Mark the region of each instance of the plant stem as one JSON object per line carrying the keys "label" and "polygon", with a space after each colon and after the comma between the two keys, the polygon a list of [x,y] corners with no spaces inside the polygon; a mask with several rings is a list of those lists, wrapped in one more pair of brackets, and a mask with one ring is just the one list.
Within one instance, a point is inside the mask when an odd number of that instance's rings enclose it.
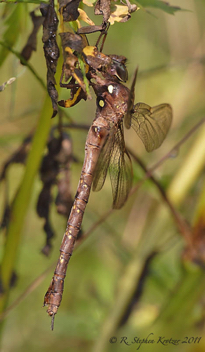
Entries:
{"label": "plant stem", "polygon": [[[43,152],[47,139],[51,123],[52,109],[49,96],[47,95],[45,99],[32,145],[32,148],[28,156],[26,168],[21,184],[18,190],[12,205],[11,218],[7,232],[3,255],[1,267],[1,281],[3,289],[3,292],[0,297],[0,313],[2,313],[6,307],[8,300],[10,288],[10,282],[13,271],[15,267],[17,257],[25,218],[29,204],[33,187],[34,180],[39,168]],[[2,329],[2,323],[0,323],[0,332]]]}

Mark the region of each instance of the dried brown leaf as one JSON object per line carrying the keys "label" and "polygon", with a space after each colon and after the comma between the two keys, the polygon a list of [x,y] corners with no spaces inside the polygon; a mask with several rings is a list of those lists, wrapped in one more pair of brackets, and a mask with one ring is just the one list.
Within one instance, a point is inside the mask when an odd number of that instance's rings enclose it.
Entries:
{"label": "dried brown leaf", "polygon": [[72,21],[78,20],[77,19],[79,15],[78,8],[80,1],[81,0],[59,0],[59,12],[61,13],[63,17],[63,21],[67,22]]}
{"label": "dried brown leaf", "polygon": [[[30,34],[26,44],[22,50],[21,55],[27,62],[29,60],[31,56],[33,51],[36,51],[37,43],[37,34],[40,27],[43,23],[44,21],[44,17],[35,15],[34,11],[33,10],[30,14],[33,24],[33,28],[31,34]],[[21,60],[21,64],[25,64],[22,62]]]}
{"label": "dried brown leaf", "polygon": [[57,102],[58,98],[58,94],[55,85],[56,85],[55,76],[58,58],[59,56],[59,50],[56,39],[56,33],[58,25],[58,19],[54,7],[54,1],[50,0],[49,5],[41,6],[41,10],[42,14],[45,18],[43,24],[43,36],[42,40],[44,44],[44,54],[46,59],[47,71],[47,87],[50,98],[51,97],[53,109],[53,113],[52,117],[56,116],[58,109]]}
{"label": "dried brown leaf", "polygon": [[97,2],[95,6],[95,15],[103,15],[103,20],[106,24],[107,23],[109,18],[110,18],[110,0],[97,0]]}

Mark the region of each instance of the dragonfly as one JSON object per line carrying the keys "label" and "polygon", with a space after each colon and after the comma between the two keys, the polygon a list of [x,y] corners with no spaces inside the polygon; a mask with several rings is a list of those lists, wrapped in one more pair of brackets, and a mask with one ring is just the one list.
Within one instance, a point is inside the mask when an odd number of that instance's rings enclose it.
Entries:
{"label": "dragonfly", "polygon": [[123,123],[128,130],[132,126],[144,144],[147,151],[150,152],[159,147],[164,140],[169,130],[172,119],[172,107],[168,104],[162,104],[152,107],[144,103],[138,103],[134,106],[134,92],[137,73],[136,69],[131,89],[129,89],[115,77],[105,73],[101,76],[93,73],[93,77],[94,81],[93,86],[97,99],[96,98],[97,105],[95,118],[89,130],[86,141],[84,162],[74,202],[68,220],[66,229],[60,249],[60,254],[52,280],[44,299],[44,305],[48,307],[47,312],[52,318],[51,329],[54,327],[54,318],[60,305],[62,298],[65,278],[68,264],[74,249],[74,246],[81,227],[82,220],[92,187],[93,191],[99,191],[103,187],[108,171],[110,175],[113,198],[113,209],[120,209],[125,203],[128,197],[132,184],[132,169],[131,160],[125,148]]}

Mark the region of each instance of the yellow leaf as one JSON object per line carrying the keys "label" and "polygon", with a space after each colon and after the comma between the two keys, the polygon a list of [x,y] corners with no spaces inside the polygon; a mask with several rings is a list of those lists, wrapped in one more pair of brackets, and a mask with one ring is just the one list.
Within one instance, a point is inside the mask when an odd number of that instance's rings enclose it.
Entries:
{"label": "yellow leaf", "polygon": [[[110,17],[108,21],[109,21],[112,26],[115,22],[126,22],[131,16],[130,12],[129,11],[127,6],[119,5],[115,5],[114,7],[114,11],[112,11]],[[133,10],[131,11],[133,12],[139,9],[136,5],[136,8]]]}
{"label": "yellow leaf", "polygon": [[90,25],[95,25],[95,24],[88,16],[85,11],[79,8],[78,7],[79,15],[78,20],[81,20]]}
{"label": "yellow leaf", "polygon": [[94,3],[96,0],[83,0],[83,3],[88,6],[91,7],[92,7]]}

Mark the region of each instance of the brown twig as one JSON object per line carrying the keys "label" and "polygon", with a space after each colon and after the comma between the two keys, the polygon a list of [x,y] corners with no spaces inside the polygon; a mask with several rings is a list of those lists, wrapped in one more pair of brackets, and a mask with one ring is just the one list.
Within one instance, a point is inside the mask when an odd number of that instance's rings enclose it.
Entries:
{"label": "brown twig", "polygon": [[[159,191],[161,195],[171,212],[178,228],[180,232],[184,237],[186,239],[187,243],[190,243],[191,231],[190,227],[189,226],[186,221],[181,215],[175,208],[161,185],[157,179],[151,174],[150,176],[149,174],[149,179],[155,184]],[[145,176],[146,175],[151,171],[149,169],[148,171],[145,165],[140,158],[129,149],[128,148],[128,152],[132,157],[145,172]]]}
{"label": "brown twig", "polygon": [[192,135],[204,122],[205,124],[205,117],[204,117],[192,128],[191,129],[176,145],[155,164],[154,165],[154,166],[148,169],[148,175],[153,173],[166,159],[171,158],[178,152],[180,148]]}

